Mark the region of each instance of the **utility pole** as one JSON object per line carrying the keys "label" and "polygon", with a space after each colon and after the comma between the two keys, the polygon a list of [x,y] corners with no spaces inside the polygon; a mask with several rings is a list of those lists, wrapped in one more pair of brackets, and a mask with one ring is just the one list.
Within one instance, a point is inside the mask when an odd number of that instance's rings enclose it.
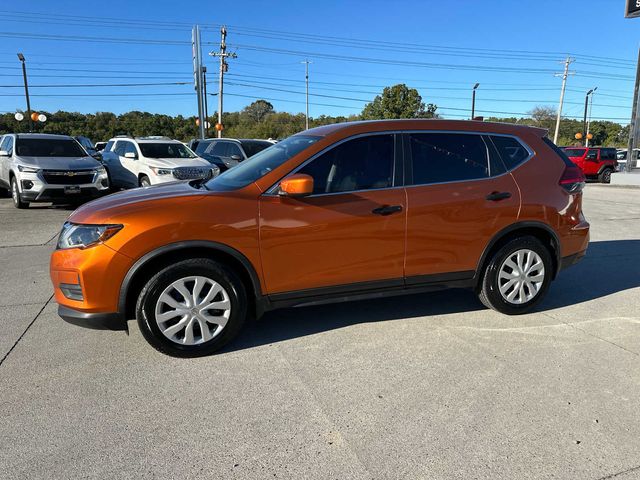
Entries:
{"label": "utility pole", "polygon": [[585,144],[588,141],[587,136],[587,115],[589,102],[589,98],[593,91],[593,88],[586,93],[585,98],[584,110],[583,123],[583,128],[582,132],[584,136],[585,140]]}
{"label": "utility pole", "polygon": [[567,57],[564,63],[565,63],[564,72],[561,74],[556,74],[556,76],[562,76],[562,85],[560,98],[555,129],[554,139],[554,143],[557,144],[557,139],[558,141],[560,123],[566,85],[566,81],[569,74],[574,74],[568,71],[570,64],[574,61],[571,57]]}
{"label": "utility pole", "polygon": [[301,63],[305,64],[305,73],[306,93],[306,112],[305,129],[309,130],[309,74],[308,67],[311,62],[307,59]]}
{"label": "utility pole", "polygon": [[197,96],[199,139],[205,138],[205,121],[204,106],[203,83],[203,75],[202,58],[200,34],[199,26],[195,25],[192,30],[192,54],[194,78],[194,85]]}
{"label": "utility pole", "polygon": [[479,83],[477,83],[473,86],[472,95],[472,103],[471,116],[471,120],[474,120],[475,116],[475,107],[476,95],[476,91],[479,86]]}
{"label": "utility pole", "polygon": [[228,69],[228,65],[226,61],[227,58],[237,58],[236,53],[226,53],[226,39],[227,31],[225,26],[221,26],[221,40],[219,52],[210,52],[209,56],[219,57],[220,61],[219,80],[218,107],[218,124],[216,129],[218,138],[222,138],[222,131],[223,127],[222,123],[223,101],[223,91],[224,73],[226,73]]}
{"label": "utility pole", "polygon": [[626,167],[626,172],[631,172],[632,166],[632,161],[634,150],[638,140],[637,135],[637,130],[640,125],[640,120],[638,117],[640,110],[638,103],[640,102],[639,94],[640,84],[640,49],[639,47],[636,77],[633,99],[632,114],[630,124],[629,138],[628,145]]}
{"label": "utility pole", "polygon": [[208,109],[207,86],[206,74],[207,70],[206,66],[202,66],[203,89],[204,111],[204,122],[205,138],[209,136],[209,132]]}
{"label": "utility pole", "polygon": [[23,76],[25,93],[26,98],[27,110],[27,115],[29,126],[29,132],[33,132],[33,121],[31,117],[30,99],[29,97],[27,75],[26,71],[25,58],[22,53],[16,53],[22,65]]}
{"label": "utility pole", "polygon": [[590,123],[592,111],[593,99],[595,93],[598,88],[599,87],[594,87],[591,91],[591,95],[589,105],[589,110],[587,120],[586,129],[586,133],[585,137],[586,137],[585,147],[589,146]]}

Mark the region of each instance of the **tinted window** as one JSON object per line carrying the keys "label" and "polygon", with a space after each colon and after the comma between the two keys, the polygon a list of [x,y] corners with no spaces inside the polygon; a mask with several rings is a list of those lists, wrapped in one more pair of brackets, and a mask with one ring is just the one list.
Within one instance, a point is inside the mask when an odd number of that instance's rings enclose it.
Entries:
{"label": "tinted window", "polygon": [[8,136],[4,138],[4,139],[0,144],[0,150],[6,151],[10,154],[12,154],[13,146],[13,138]]}
{"label": "tinted window", "polygon": [[238,156],[242,159],[244,159],[244,157],[240,148],[237,144],[229,142],[227,142],[227,156],[237,155]]}
{"label": "tinted window", "polygon": [[410,135],[413,176],[413,184],[424,184],[460,181],[485,178],[489,176],[489,166],[486,146],[480,135],[451,133],[418,133]]}
{"label": "tinted window", "polygon": [[193,154],[187,147],[180,143],[165,143],[138,143],[143,156],[150,158],[194,158]]}
{"label": "tinted window", "polygon": [[130,142],[122,141],[117,141],[113,150],[116,155],[123,156],[124,154],[125,148],[127,143],[129,143]]}
{"label": "tinted window", "polygon": [[616,159],[616,150],[614,149],[602,149],[601,152],[601,159],[604,160],[612,160]]}
{"label": "tinted window", "polygon": [[124,150],[124,154],[128,153],[132,153],[136,155],[137,158],[137,152],[135,146],[132,142],[123,142],[125,143]]}
{"label": "tinted window", "polygon": [[392,187],[394,160],[394,135],[373,135],[347,141],[328,151],[312,161],[298,172],[312,176],[314,180],[314,193],[332,193]]}
{"label": "tinted window", "polygon": [[565,154],[569,157],[582,157],[584,154],[586,149],[566,148],[564,150]]}
{"label": "tinted window", "polygon": [[227,156],[227,142],[213,142],[211,146],[207,149],[207,153],[209,153],[218,156]]}
{"label": "tinted window", "polygon": [[108,141],[105,146],[103,150],[106,152],[112,151],[111,150],[111,149],[114,143],[114,141]]}
{"label": "tinted window", "polygon": [[221,190],[231,190],[244,187],[262,177],[281,165],[294,156],[298,154],[318,141],[321,137],[306,135],[294,135],[281,142],[262,151],[257,154],[250,159],[240,163],[236,166],[211,180],[206,184],[208,189]]}
{"label": "tinted window", "polygon": [[241,144],[247,157],[250,157],[272,145],[272,142],[253,140],[242,140]]}
{"label": "tinted window", "polygon": [[589,159],[597,159],[598,157],[598,151],[596,150],[589,150],[587,153],[586,158]]}
{"label": "tinted window", "polygon": [[212,142],[213,141],[198,141],[200,142],[196,142],[196,144],[195,153],[199,155],[200,154],[204,153]]}
{"label": "tinted window", "polygon": [[515,168],[529,157],[529,151],[516,139],[512,137],[500,136],[490,136],[508,170]]}
{"label": "tinted window", "polygon": [[22,138],[18,137],[16,144],[16,152],[19,156],[34,157],[86,157],[87,155],[81,146],[73,139],[28,138]]}

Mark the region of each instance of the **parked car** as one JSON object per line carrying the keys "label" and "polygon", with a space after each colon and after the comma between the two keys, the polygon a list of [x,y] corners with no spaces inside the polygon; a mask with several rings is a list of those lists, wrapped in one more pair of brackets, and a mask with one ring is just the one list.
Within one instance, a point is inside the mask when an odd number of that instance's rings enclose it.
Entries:
{"label": "parked car", "polygon": [[201,140],[192,140],[192,145],[195,145],[195,153],[220,167],[222,172],[236,165],[240,162],[271,146],[276,143],[272,140],[217,138],[212,138]]}
{"label": "parked car", "polygon": [[8,134],[3,136],[0,142],[0,187],[9,188],[16,208],[27,208],[32,202],[79,203],[91,198],[96,198],[108,192],[109,185],[106,171],[99,162],[88,154],[73,137],[61,135],[37,134]]}
{"label": "parked car", "polygon": [[611,174],[617,170],[616,148],[594,147],[564,147],[564,151],[568,158],[582,170],[587,179],[595,179],[602,183],[610,183],[611,178]]}
{"label": "parked car", "polygon": [[114,137],[109,141],[102,152],[103,162],[108,171],[113,186],[117,188],[134,188],[140,186],[147,186],[179,180],[209,179],[219,174],[219,169],[198,156],[181,142],[165,137],[127,137]]}
{"label": "parked car", "polygon": [[86,151],[89,155],[94,157],[95,158],[98,153],[98,152],[93,143],[90,139],[84,136],[76,136],[74,137]]}
{"label": "parked car", "polygon": [[105,147],[107,143],[108,142],[96,142],[95,145],[95,149],[97,152],[101,152]]}
{"label": "parked car", "polygon": [[[619,149],[616,154],[616,159],[618,163],[618,169],[623,172],[626,168],[627,160],[627,155],[628,149]],[[634,149],[633,151],[631,168],[640,168],[640,149]]]}
{"label": "parked car", "polygon": [[124,329],[125,319],[136,317],[146,341],[168,355],[187,357],[213,353],[234,338],[248,318],[274,308],[320,302],[419,292],[443,287],[466,287],[476,291],[484,305],[506,314],[525,314],[541,300],[559,271],[578,261],[586,253],[590,228],[582,212],[583,173],[546,137],[546,130],[515,125],[443,120],[403,120],[332,124],[296,134],[205,183],[185,182],[115,194],[80,208],[65,223],[51,259],[51,275],[60,316],[71,323]]}

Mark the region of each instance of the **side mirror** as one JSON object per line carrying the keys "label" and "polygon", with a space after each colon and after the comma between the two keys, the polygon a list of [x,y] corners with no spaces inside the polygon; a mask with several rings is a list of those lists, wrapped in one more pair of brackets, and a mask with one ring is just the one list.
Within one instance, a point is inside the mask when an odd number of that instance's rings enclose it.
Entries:
{"label": "side mirror", "polygon": [[132,159],[136,159],[137,157],[138,156],[134,153],[132,152],[128,152],[124,154],[124,157],[127,158]]}
{"label": "side mirror", "polygon": [[231,155],[230,158],[231,160],[238,161],[238,162],[242,161],[242,157],[240,155],[234,154],[235,155]]}
{"label": "side mirror", "polygon": [[8,151],[4,150],[0,150],[0,157],[9,157],[10,155]]}
{"label": "side mirror", "polygon": [[291,197],[302,197],[307,196],[313,193],[314,185],[313,179],[310,175],[302,174],[294,174],[287,177],[280,182],[278,195],[282,196]]}

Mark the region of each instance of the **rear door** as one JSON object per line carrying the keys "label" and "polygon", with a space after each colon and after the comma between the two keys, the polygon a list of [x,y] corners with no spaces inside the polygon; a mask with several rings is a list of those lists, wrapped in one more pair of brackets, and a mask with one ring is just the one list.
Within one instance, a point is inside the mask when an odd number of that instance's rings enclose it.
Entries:
{"label": "rear door", "polygon": [[[405,272],[407,284],[427,283],[432,281],[463,280],[473,276],[483,251],[495,234],[518,219],[520,204],[520,193],[515,181],[499,157],[496,147],[490,138],[479,134],[463,132],[419,132],[405,134],[405,141],[407,180],[407,250]],[[516,141],[504,144],[505,155],[516,157],[524,152],[528,158],[531,153]]]}

